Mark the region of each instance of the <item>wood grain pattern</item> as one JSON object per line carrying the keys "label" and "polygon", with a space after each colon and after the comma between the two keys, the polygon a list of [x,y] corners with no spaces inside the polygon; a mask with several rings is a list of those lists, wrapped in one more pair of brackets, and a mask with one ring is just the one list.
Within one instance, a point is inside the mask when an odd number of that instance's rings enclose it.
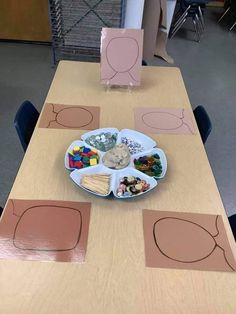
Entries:
{"label": "wood grain pattern", "polygon": [[[69,144],[80,137],[82,130],[61,130],[36,128],[10,194],[10,198],[41,199],[54,199],[92,202],[89,237],[85,264],[79,265],[59,263],[48,263],[9,261],[0,261],[0,312],[5,314],[64,313],[128,314],[146,313],[150,314],[201,313],[236,313],[235,291],[235,274],[228,273],[150,268],[145,267],[144,245],[142,219],[142,209],[166,210],[215,214],[222,214],[231,246],[235,254],[235,245],[220,197],[199,133],[195,135],[150,135],[166,153],[169,166],[165,180],[161,182],[156,190],[135,201],[125,201],[102,199],[89,194],[75,186],[69,178],[69,173],[64,167],[64,153]],[[143,84],[134,92],[115,90],[105,92],[99,81],[99,64],[62,61],[59,66],[45,102],[85,105],[95,104],[101,108],[100,127],[134,128],[134,108],[144,106],[148,107],[191,108],[180,72],[177,68],[147,67],[142,69]]]}
{"label": "wood grain pattern", "polygon": [[0,0],[0,39],[20,40],[33,41],[42,41],[47,42],[51,41],[51,32],[49,23],[48,0],[19,0]]}

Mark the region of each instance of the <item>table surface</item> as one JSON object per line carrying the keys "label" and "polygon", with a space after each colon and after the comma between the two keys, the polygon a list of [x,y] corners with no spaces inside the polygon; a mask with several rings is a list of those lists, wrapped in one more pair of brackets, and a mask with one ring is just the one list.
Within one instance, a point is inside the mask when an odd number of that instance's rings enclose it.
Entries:
{"label": "table surface", "polygon": [[[149,268],[145,267],[145,261],[142,216],[142,209],[147,209],[219,214],[223,216],[231,246],[235,254],[235,245],[222,202],[199,134],[193,135],[150,135],[165,152],[168,159],[168,171],[166,177],[160,184],[156,190],[132,202],[97,198],[76,187],[70,179],[68,171],[64,167],[64,153],[69,144],[85,131],[75,130],[43,129],[36,128],[10,194],[9,198],[84,201],[90,201],[92,205],[86,260],[84,264],[49,262],[37,262],[0,260],[0,312],[4,314],[13,313],[21,314],[44,313],[82,313],[104,314],[123,313],[127,314],[148,313],[211,313],[236,313],[236,280],[235,273]],[[45,102],[73,105],[92,105],[101,107],[100,127],[134,128],[134,117],[133,108],[138,107],[190,108],[190,104],[179,69],[163,67],[142,67],[142,86],[133,92],[117,89],[105,92],[99,81],[100,64],[63,61],[59,65]]]}

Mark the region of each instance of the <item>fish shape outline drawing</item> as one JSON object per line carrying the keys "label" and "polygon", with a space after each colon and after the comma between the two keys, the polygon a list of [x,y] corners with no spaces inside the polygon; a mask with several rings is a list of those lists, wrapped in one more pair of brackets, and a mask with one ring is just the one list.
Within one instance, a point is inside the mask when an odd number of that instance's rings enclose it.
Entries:
{"label": "fish shape outline drawing", "polygon": [[[63,127],[68,128],[74,129],[78,129],[82,127],[85,127],[91,124],[93,120],[93,114],[87,109],[83,107],[77,106],[69,106],[65,108],[60,109],[59,111],[55,111],[54,104],[50,104],[52,107],[52,112],[55,113],[55,118],[54,120],[50,120],[46,128],[50,128],[51,124],[54,122]],[[79,117],[81,112],[86,113],[87,115],[86,119],[87,121],[80,124],[78,123],[79,119],[75,122],[79,124],[74,125],[70,125],[71,122],[69,122],[68,123],[69,119],[66,124],[64,120],[63,122],[63,112],[64,114],[64,118],[66,117],[65,114],[65,110],[67,114],[69,109],[70,113],[69,118],[77,119],[76,118],[77,117]],[[75,112],[78,111],[77,113]]]}
{"label": "fish shape outline drawing", "polygon": [[[225,253],[225,249],[218,244],[216,238],[220,233],[217,225],[219,217],[218,214],[215,219],[215,226],[217,231],[216,234],[212,234],[205,228],[199,224],[190,220],[171,216],[172,217],[168,217],[158,218],[153,225],[153,236],[155,244],[160,253],[167,258],[175,262],[184,263],[188,264],[195,263],[202,261],[206,259],[218,248],[223,252],[223,256],[226,263],[231,270],[234,271],[236,270],[229,262]],[[158,224],[164,223],[169,220],[170,225],[165,227],[166,231],[170,230],[171,221],[172,219],[172,224],[177,221],[182,223],[182,226],[179,226],[179,230],[182,232],[187,227],[191,229],[195,228],[195,235],[192,235],[193,238],[197,236],[196,231],[198,229],[198,233],[205,233],[205,237],[206,237],[205,241],[208,241],[209,246],[208,253],[205,248],[199,247],[207,252],[202,253],[202,256],[196,257],[191,257],[186,260],[186,258],[181,257],[177,251],[173,253],[170,252],[174,247],[170,245],[170,247],[163,247],[163,243],[160,243],[163,236],[158,238]],[[196,252],[189,252],[189,248],[186,248],[186,252],[181,252],[184,254],[196,254]],[[187,243],[191,235],[186,232],[185,236]],[[192,245],[193,251],[197,248],[194,246],[194,242]],[[177,239],[177,234],[175,240],[175,246]],[[186,224],[190,224],[188,227]],[[197,254],[201,254],[198,251]],[[161,227],[164,228],[164,226]]]}
{"label": "fish shape outline drawing", "polygon": [[[186,126],[189,131],[189,133],[194,134],[194,129],[193,131],[191,127],[185,120],[184,122],[185,116],[185,109],[181,109],[180,116],[176,114],[170,112],[166,112],[162,110],[156,110],[148,112],[142,115],[141,119],[143,124],[145,125],[149,128],[157,130],[167,131],[172,131],[177,130],[182,128],[180,127]],[[156,115],[160,117],[158,117],[161,121],[160,116],[162,115],[167,116],[167,118],[163,117],[162,119],[165,121],[173,123],[173,125],[173,126],[162,127],[158,127],[158,122],[155,122],[155,125],[153,125],[149,122],[147,117],[150,116],[153,118]],[[175,122],[176,124],[175,126],[174,124]]]}

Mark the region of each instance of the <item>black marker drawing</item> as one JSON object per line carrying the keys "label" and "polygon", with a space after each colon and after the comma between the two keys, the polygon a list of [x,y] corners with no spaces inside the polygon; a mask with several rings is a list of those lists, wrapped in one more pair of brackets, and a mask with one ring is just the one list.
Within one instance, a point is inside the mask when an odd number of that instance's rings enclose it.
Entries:
{"label": "black marker drawing", "polygon": [[[217,215],[215,219],[215,227],[217,231],[216,234],[212,234],[205,228],[199,224],[192,221],[180,218],[174,217],[166,217],[158,219],[153,225],[153,236],[155,244],[160,253],[167,258],[175,262],[184,263],[196,263],[204,260],[211,256],[218,247],[223,253],[223,257],[227,266],[233,271],[236,269],[231,265],[226,256],[225,249],[218,244],[216,239],[220,234],[219,230],[217,225],[219,216]],[[171,230],[175,230],[172,241],[168,237],[168,233],[174,232]],[[159,236],[159,232],[161,232],[161,236]],[[159,231],[158,228],[162,230],[163,231]],[[167,237],[169,241],[166,241]],[[181,246],[182,242],[184,244]],[[165,235],[165,231],[166,233],[166,238]]]}
{"label": "black marker drawing", "polygon": [[35,200],[9,199],[6,206],[4,213],[1,219],[0,230],[0,259],[10,259],[52,261],[69,262],[74,262],[79,263],[84,262],[86,253],[89,227],[91,203],[86,202],[49,200]]}
{"label": "black marker drawing", "polygon": [[96,106],[87,106],[67,105],[52,103],[46,103],[43,110],[38,126],[39,128],[43,128],[66,129],[73,130],[82,129],[91,130],[99,128],[100,107]]}
{"label": "black marker drawing", "polygon": [[[192,126],[188,124],[184,121],[185,115],[185,111],[183,108],[181,111],[181,116],[172,113],[159,110],[155,111],[153,111],[143,114],[141,118],[143,123],[148,127],[154,129],[158,130],[171,131],[181,129],[182,126],[186,126],[191,134],[195,134],[191,127]],[[160,120],[164,120],[167,124],[166,127],[161,126],[157,126]],[[152,124],[149,120],[150,117],[152,120]]]}
{"label": "black marker drawing", "polygon": [[[127,73],[131,79],[137,82],[139,82],[139,80],[135,79],[131,72],[135,65],[136,65],[139,58],[139,47],[138,42],[135,38],[129,37],[115,37],[117,38],[112,38],[107,44],[105,56],[106,56],[106,60],[110,67],[114,72],[112,76],[108,78],[101,78],[108,81],[112,80],[117,74],[122,73]],[[124,62],[120,62],[120,56],[118,54],[114,53],[114,49],[116,45],[121,46],[123,47],[124,51],[127,51],[127,53],[124,60],[121,60]],[[129,50],[134,50],[129,56]]]}
{"label": "black marker drawing", "polygon": [[[49,251],[53,252],[68,251],[75,249],[79,243],[83,225],[81,212],[74,208],[62,206],[51,205],[50,202],[46,205],[38,205],[29,207],[23,211],[22,215],[17,215],[15,212],[14,202],[11,200],[13,208],[13,215],[19,217],[19,219],[15,226],[13,234],[13,244],[17,249],[35,251]],[[74,222],[77,226],[76,230],[76,234],[67,234],[71,232],[70,225],[66,226],[67,222],[66,217],[68,214],[73,217]],[[63,247],[66,236],[69,243],[65,243],[70,247]],[[50,224],[51,223],[59,224],[61,230]]]}
{"label": "black marker drawing", "polygon": [[52,122],[58,123],[57,124],[67,128],[73,128],[73,129],[87,126],[92,123],[93,119],[93,114],[87,109],[82,107],[76,106],[60,109],[59,111],[55,111],[55,109],[54,104],[50,104],[52,107],[52,112],[55,113],[55,118],[56,119],[49,121],[47,128],[49,128]]}

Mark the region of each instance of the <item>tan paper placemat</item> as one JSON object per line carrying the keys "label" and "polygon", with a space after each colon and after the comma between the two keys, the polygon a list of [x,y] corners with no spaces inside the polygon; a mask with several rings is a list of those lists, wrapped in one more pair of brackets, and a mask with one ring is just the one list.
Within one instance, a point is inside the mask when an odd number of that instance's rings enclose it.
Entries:
{"label": "tan paper placemat", "polygon": [[0,259],[7,259],[34,260],[49,261],[80,262],[84,262],[86,251],[89,226],[91,204],[83,202],[52,201],[46,200],[15,200],[9,199],[0,223]]}
{"label": "tan paper placemat", "polygon": [[74,106],[64,105],[58,104],[46,103],[39,123],[39,127],[42,128],[67,129],[76,129],[91,130],[99,128],[100,112],[100,108],[95,106]]}
{"label": "tan paper placemat", "polygon": [[194,134],[195,132],[191,116],[189,110],[181,108],[134,108],[135,122],[135,129],[141,132],[148,133],[165,134],[163,133],[172,134]]}
{"label": "tan paper placemat", "polygon": [[221,216],[216,215],[162,211],[146,210],[143,210],[143,219],[145,250],[146,262],[146,267],[154,267],[197,270],[214,271],[224,271],[228,272],[236,270],[236,263],[228,241],[222,218]]}

